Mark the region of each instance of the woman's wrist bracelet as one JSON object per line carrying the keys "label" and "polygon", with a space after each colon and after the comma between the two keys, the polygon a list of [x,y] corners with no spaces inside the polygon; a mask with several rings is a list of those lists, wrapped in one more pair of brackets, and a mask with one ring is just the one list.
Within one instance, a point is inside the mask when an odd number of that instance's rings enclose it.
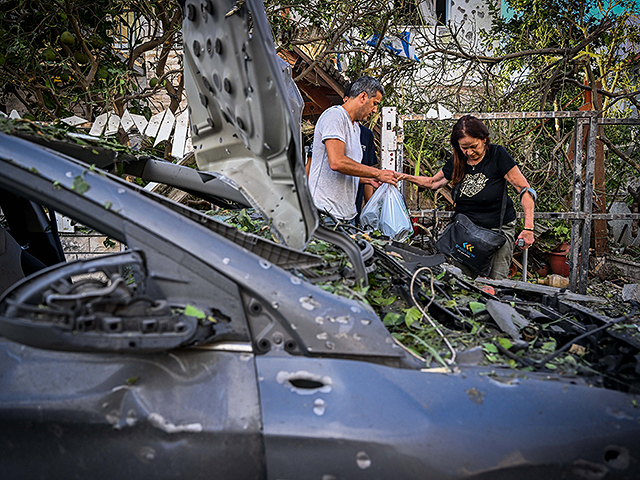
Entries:
{"label": "woman's wrist bracelet", "polygon": [[534,228],[530,228],[524,227],[523,230],[525,230],[533,232],[534,230]]}

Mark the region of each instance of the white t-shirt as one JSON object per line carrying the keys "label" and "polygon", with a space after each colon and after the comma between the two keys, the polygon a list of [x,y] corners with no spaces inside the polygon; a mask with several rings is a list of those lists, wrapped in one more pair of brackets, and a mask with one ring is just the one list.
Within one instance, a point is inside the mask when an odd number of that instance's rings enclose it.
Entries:
{"label": "white t-shirt", "polygon": [[328,139],[338,139],[345,143],[345,155],[358,163],[362,162],[362,149],[360,143],[360,127],[358,123],[352,122],[348,113],[342,106],[333,106],[325,111],[320,117],[316,125],[314,134],[312,160],[310,168],[309,185],[312,197],[317,208],[328,212],[339,220],[352,220],[357,213],[355,204],[359,178],[334,171],[329,167],[327,152],[324,142]]}

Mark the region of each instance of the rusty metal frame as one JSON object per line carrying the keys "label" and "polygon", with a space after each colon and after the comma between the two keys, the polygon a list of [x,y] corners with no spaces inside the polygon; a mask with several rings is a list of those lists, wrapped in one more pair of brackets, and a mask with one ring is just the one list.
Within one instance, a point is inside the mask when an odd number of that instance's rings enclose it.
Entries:
{"label": "rusty metal frame", "polygon": [[[640,119],[622,118],[600,118],[601,112],[595,111],[540,111],[536,112],[514,112],[472,113],[481,120],[530,120],[575,118],[573,182],[572,212],[536,212],[534,217],[554,220],[561,219],[571,220],[571,244],[570,257],[571,265],[569,281],[569,287],[572,292],[586,293],[588,279],[589,257],[589,248],[591,240],[591,227],[594,220],[625,219],[640,219],[640,214],[593,214],[593,198],[597,132],[598,125],[640,125]],[[396,128],[397,147],[396,154],[396,170],[401,170],[404,159],[404,123],[410,121],[437,121],[456,120],[464,114],[452,114],[446,117],[428,114],[414,114],[402,115],[398,114]],[[420,210],[420,216],[443,217],[450,217],[452,212],[445,212],[434,209]],[[584,138],[583,127],[587,127],[587,142],[585,156],[585,177],[583,181],[582,163]]]}

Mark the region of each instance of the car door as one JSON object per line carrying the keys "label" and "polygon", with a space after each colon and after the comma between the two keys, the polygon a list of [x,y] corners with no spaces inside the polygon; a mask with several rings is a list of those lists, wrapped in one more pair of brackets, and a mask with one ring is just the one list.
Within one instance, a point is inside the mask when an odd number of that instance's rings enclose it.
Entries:
{"label": "car door", "polygon": [[125,245],[123,252],[67,263],[63,262],[38,271],[9,287],[0,300],[0,467],[3,478],[77,478],[114,479],[140,476],[146,478],[265,478],[262,426],[253,353],[239,285],[195,253],[195,245],[230,259],[247,257],[246,250],[232,244],[207,228],[146,197],[139,189],[25,141],[5,136],[0,144],[0,188],[39,204],[44,204]]}

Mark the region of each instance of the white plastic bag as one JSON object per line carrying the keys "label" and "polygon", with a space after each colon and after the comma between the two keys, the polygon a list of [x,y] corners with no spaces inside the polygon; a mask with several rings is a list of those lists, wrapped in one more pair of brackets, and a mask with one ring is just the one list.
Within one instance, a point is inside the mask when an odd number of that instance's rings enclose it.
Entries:
{"label": "white plastic bag", "polygon": [[388,184],[385,183],[375,191],[369,200],[362,209],[360,217],[360,223],[365,227],[369,227],[372,229],[378,229],[378,227],[382,206],[384,199],[384,193]]}
{"label": "white plastic bag", "polygon": [[404,241],[413,231],[409,216],[403,197],[398,188],[390,184],[385,183],[376,190],[361,212],[360,220],[363,226],[379,230],[385,235],[396,241]]}

